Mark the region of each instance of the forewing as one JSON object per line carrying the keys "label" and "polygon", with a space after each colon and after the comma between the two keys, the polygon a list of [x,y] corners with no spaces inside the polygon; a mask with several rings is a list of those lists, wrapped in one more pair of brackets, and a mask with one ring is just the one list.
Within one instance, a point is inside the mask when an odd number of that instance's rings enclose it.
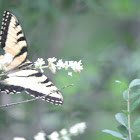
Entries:
{"label": "forewing", "polygon": [[22,30],[22,28],[19,22],[15,16],[10,12],[9,11],[5,11],[3,14],[3,18],[2,23],[0,35],[0,46],[4,49],[6,54],[10,54],[12,56],[13,60],[9,66],[7,67],[7,71],[14,68],[24,62],[27,56],[27,43],[24,34]]}

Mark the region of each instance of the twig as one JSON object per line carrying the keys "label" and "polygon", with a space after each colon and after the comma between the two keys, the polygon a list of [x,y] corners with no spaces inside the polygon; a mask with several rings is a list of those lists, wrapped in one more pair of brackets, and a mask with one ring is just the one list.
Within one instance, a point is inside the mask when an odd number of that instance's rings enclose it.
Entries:
{"label": "twig", "polygon": [[[7,107],[19,104],[30,102],[41,98],[37,97],[32,99],[31,99],[18,102],[14,103],[7,104],[5,105],[1,105],[0,108],[5,107]],[[57,89],[60,91],[64,89],[65,88],[72,86],[73,84],[66,86],[60,89]],[[47,96],[49,95],[45,95],[45,97]]]}
{"label": "twig", "polygon": [[61,88],[60,87],[59,91],[63,90],[63,89],[74,85],[72,84],[69,85]]}
{"label": "twig", "polygon": [[33,99],[21,101],[20,102],[12,103],[4,105],[1,105],[0,108],[5,107],[7,107],[15,105],[24,103],[33,101],[38,99],[40,98],[33,98]]}

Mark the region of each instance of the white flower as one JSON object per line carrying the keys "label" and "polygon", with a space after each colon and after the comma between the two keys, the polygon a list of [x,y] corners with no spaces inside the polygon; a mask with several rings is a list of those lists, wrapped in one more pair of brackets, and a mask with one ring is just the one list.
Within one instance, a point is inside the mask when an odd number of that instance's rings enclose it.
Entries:
{"label": "white flower", "polygon": [[65,69],[67,70],[69,67],[68,61],[65,61],[64,66]]}
{"label": "white flower", "polygon": [[5,55],[1,55],[0,58],[0,69],[4,69],[5,70],[7,65],[11,63],[13,59],[13,56],[11,54],[7,53]]}
{"label": "white flower", "polygon": [[6,70],[6,66],[8,65],[1,64],[0,62],[0,70]]}
{"label": "white flower", "polygon": [[13,140],[27,140],[25,138],[21,137],[14,137]]}
{"label": "white flower", "polygon": [[60,132],[61,135],[66,135],[68,133],[66,129],[64,127]]}
{"label": "white flower", "polygon": [[67,130],[64,128],[60,131],[61,136],[61,140],[71,140]]}
{"label": "white flower", "polygon": [[38,135],[34,136],[34,140],[46,140],[46,134],[42,131],[38,133],[36,134]]}
{"label": "white flower", "polygon": [[51,140],[59,140],[59,135],[57,131],[54,131],[53,133],[48,136]]}
{"label": "white flower", "polygon": [[80,64],[82,64],[81,61],[81,59],[79,62],[75,61],[71,61],[70,60],[69,65],[75,72],[80,73],[83,68],[84,67]]}
{"label": "white flower", "polygon": [[86,127],[86,123],[84,122],[80,122],[82,123],[78,123],[77,126],[79,129],[79,133],[83,133],[85,131]]}
{"label": "white flower", "polygon": [[56,62],[57,58],[53,57],[54,58],[50,58],[46,59],[48,60],[48,63],[52,63]]}
{"label": "white flower", "polygon": [[72,72],[68,72],[68,75],[71,76],[72,76]]}
{"label": "white flower", "polygon": [[72,126],[69,130],[69,132],[73,135],[77,136],[78,134],[78,128],[74,126]]}
{"label": "white flower", "polygon": [[79,134],[83,133],[85,131],[86,127],[86,126],[85,122],[81,122],[81,123],[76,124],[69,129],[69,132],[74,135],[77,136]]}
{"label": "white flower", "polygon": [[69,61],[69,67],[71,67],[75,64],[73,63],[77,61],[75,61]]}
{"label": "white flower", "polygon": [[53,62],[50,67],[49,65],[49,68],[52,72],[53,73],[55,74],[56,72],[56,66]]}
{"label": "white flower", "polygon": [[44,63],[45,65],[45,60],[44,62],[43,58],[38,58],[36,62],[34,62],[35,67],[39,67],[40,68]]}
{"label": "white flower", "polygon": [[58,59],[54,57],[53,58],[49,58],[47,59],[49,64],[48,65],[49,69],[53,72],[51,73],[56,73],[56,65],[53,63]]}
{"label": "white flower", "polygon": [[7,53],[4,55],[7,63],[10,64],[12,62],[13,58],[13,56],[11,54]]}
{"label": "white flower", "polygon": [[56,65],[59,70],[60,70],[60,69],[65,67],[65,65],[62,60],[61,58],[60,61],[59,59]]}
{"label": "white flower", "polygon": [[40,69],[43,74],[44,70],[42,69],[42,65],[46,64],[44,63],[46,62],[42,59],[44,58],[38,58],[36,62],[34,62],[35,68]]}

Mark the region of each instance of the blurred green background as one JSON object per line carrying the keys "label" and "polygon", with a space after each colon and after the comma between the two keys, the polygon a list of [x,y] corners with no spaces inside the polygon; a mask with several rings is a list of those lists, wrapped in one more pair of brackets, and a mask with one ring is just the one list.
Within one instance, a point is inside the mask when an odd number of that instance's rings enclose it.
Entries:
{"label": "blurred green background", "polygon": [[[114,117],[115,114],[123,109],[126,109],[126,103],[123,101],[122,94],[124,87],[114,81],[119,80],[128,83],[134,79],[140,77],[140,0],[57,0],[0,0],[0,20],[2,20],[2,15],[4,10],[8,10],[15,14],[21,24],[28,43],[29,56],[28,56],[31,61],[35,61],[40,57],[46,60],[50,57],[57,57],[58,59],[69,60],[73,60],[77,61],[82,60],[84,69],[80,74],[73,74],[73,77],[68,76],[66,71],[61,70],[55,75],[48,70],[44,73],[60,88],[73,83],[74,86],[67,88],[62,91],[64,98],[64,102],[63,106],[56,106],[41,100],[0,109],[0,140],[11,140],[16,136],[20,136],[24,137],[28,140],[32,140],[34,136],[41,130],[44,130],[48,135],[54,131],[58,131],[64,128],[68,128],[74,124],[85,121],[87,125],[85,133],[76,137],[72,137],[73,140],[119,140],[108,134],[100,132],[103,129],[111,129],[116,131],[118,124]],[[25,93],[14,95],[10,95],[0,94],[0,105],[32,98]],[[134,119],[140,114],[139,107],[131,118]],[[138,133],[140,128],[137,128]]]}

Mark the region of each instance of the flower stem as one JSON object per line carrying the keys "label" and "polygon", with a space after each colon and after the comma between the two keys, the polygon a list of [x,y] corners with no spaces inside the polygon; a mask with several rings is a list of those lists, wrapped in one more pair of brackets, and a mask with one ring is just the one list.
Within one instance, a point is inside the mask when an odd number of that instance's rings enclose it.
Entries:
{"label": "flower stem", "polygon": [[127,103],[127,107],[128,117],[127,115],[128,119],[128,130],[129,136],[129,140],[132,140],[131,133],[130,120],[130,89],[128,87],[127,97],[128,95]]}
{"label": "flower stem", "polygon": [[50,66],[41,66],[41,68],[48,68]]}

